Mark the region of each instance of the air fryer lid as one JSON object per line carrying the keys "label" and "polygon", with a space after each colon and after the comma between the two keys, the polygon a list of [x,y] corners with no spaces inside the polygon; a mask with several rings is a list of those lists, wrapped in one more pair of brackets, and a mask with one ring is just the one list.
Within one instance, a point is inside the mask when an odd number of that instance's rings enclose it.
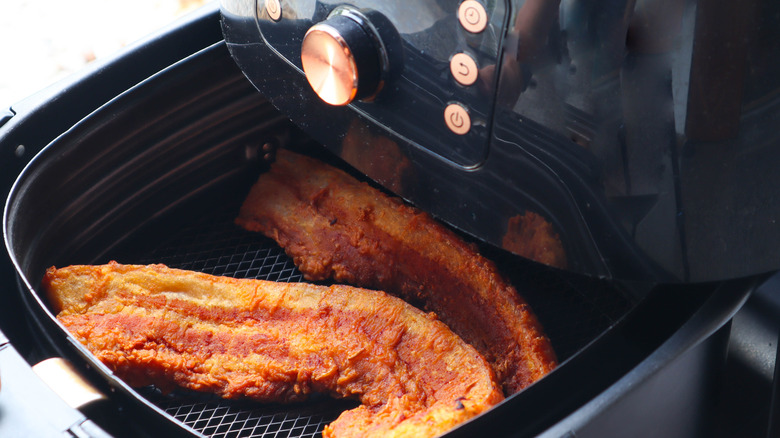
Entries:
{"label": "air fryer lid", "polygon": [[[780,268],[780,229],[775,222],[780,212],[779,138],[775,127],[780,120],[780,26],[777,2],[766,0],[724,4],[705,2],[552,2],[527,0],[445,2],[434,0],[406,3],[369,0],[342,2],[310,0],[222,0],[223,30],[232,56],[257,89],[309,134],[358,169],[411,202],[464,231],[494,245],[533,258],[507,244],[513,219],[532,211],[553,225],[567,252],[566,270],[607,278],[693,282],[737,278]],[[301,63],[301,45],[307,30],[318,23],[329,23],[347,7],[353,28],[362,29],[382,61],[377,94],[342,107],[322,102],[307,82]],[[465,133],[446,124],[453,108],[471,123]],[[475,65],[479,71],[473,84],[460,75]],[[350,42],[355,32],[343,31]]]}

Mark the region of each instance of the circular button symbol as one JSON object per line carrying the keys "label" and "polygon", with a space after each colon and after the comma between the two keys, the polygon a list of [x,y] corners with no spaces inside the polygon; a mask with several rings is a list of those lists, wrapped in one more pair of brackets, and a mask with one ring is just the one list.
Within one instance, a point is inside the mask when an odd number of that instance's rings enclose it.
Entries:
{"label": "circular button symbol", "polygon": [[460,5],[458,11],[458,18],[461,25],[464,29],[472,33],[480,33],[487,27],[488,19],[487,13],[483,5],[479,2],[475,0],[465,0]]}
{"label": "circular button symbol", "polygon": [[282,10],[280,0],[266,0],[265,7],[266,11],[271,19],[278,22],[282,15]]}
{"label": "circular button symbol", "polygon": [[456,81],[462,85],[469,86],[475,83],[478,77],[478,66],[472,57],[464,53],[457,53],[450,59],[450,67],[451,73]]}
{"label": "circular button symbol", "polygon": [[452,132],[459,135],[463,135],[469,132],[471,125],[470,117],[466,108],[457,103],[448,104],[444,111],[444,115],[445,123]]}

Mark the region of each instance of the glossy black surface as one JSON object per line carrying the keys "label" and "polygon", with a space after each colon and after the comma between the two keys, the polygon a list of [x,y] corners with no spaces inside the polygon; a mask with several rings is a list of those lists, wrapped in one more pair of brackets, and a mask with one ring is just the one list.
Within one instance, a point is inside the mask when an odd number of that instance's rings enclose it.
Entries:
{"label": "glossy black surface", "polygon": [[[300,38],[310,25],[324,19],[337,2],[282,0],[283,18],[277,22],[267,19],[263,0],[222,0],[223,28],[232,56],[256,87],[305,131],[373,179],[462,230],[502,248],[510,219],[531,210],[553,224],[568,253],[568,270],[598,277],[693,282],[741,277],[780,269],[780,228],[775,224],[780,212],[779,141],[775,126],[780,120],[780,25],[780,6],[768,0],[734,4],[688,1],[561,1],[523,0],[482,2],[490,18],[487,30],[474,34],[464,30],[457,19],[458,2],[427,0],[410,7],[404,2],[354,1],[345,5],[376,12],[401,38],[400,62],[391,63],[401,70],[375,100],[337,109],[318,102],[299,69]],[[457,52],[472,54],[481,71],[476,84],[464,87],[454,81],[447,62]],[[474,125],[464,137],[449,132],[443,120],[443,108],[452,101],[465,105]]]}
{"label": "glossy black surface", "polygon": [[[367,16],[368,22],[380,37],[387,66],[383,89],[369,101],[352,103],[351,110],[356,114],[370,120],[406,143],[439,155],[444,159],[465,167],[480,165],[485,157],[492,109],[491,100],[495,90],[494,69],[484,74],[480,84],[464,88],[449,78],[449,60],[454,53],[465,52],[474,57],[480,66],[496,65],[500,40],[496,35],[503,30],[505,19],[505,7],[500,1],[490,10],[491,19],[487,29],[479,34],[471,34],[459,27],[457,20],[457,2],[442,2],[429,8],[410,8],[404,4],[372,0],[356,1],[350,5]],[[328,18],[343,3],[334,1],[298,0],[282,2],[282,19],[275,21],[269,18],[262,0],[257,5],[257,22],[262,40],[291,66],[291,71],[303,75],[300,58],[300,49],[303,36],[311,26]],[[452,133],[445,127],[442,113],[444,106],[451,102],[463,103],[470,109],[473,129],[463,136]]]}

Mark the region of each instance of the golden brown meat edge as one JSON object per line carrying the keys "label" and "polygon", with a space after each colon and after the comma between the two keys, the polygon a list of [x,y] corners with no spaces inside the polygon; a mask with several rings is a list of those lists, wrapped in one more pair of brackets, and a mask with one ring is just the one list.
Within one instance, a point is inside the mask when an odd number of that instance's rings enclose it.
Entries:
{"label": "golden brown meat edge", "polygon": [[314,159],[281,149],[270,170],[259,177],[243,204],[235,223],[249,230],[260,232],[276,240],[292,258],[308,280],[332,279],[338,282],[389,292],[434,312],[457,334],[477,348],[491,364],[507,395],[518,392],[551,371],[556,365],[555,354],[535,315],[513,287],[502,277],[493,263],[480,255],[475,249],[428,215],[355,179],[344,172]]}
{"label": "golden brown meat edge", "polygon": [[323,431],[325,437],[390,436],[436,436],[496,404],[503,398],[489,366],[477,352],[438,321],[398,299],[384,293],[345,286],[324,287],[301,283],[283,283],[212,276],[158,265],[144,266],[112,264],[48,269],[42,284],[59,320],[69,332],[120,377],[136,387],[154,384],[164,390],[180,387],[219,394],[227,398],[246,397],[262,401],[287,402],[305,399],[312,392],[357,398],[363,403],[358,408],[346,411]]}

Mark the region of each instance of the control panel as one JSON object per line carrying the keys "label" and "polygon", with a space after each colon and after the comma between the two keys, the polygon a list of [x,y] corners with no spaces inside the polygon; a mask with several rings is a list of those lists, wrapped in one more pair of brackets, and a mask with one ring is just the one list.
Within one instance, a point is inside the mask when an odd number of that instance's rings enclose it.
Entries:
{"label": "control panel", "polygon": [[299,74],[304,75],[317,96],[329,105],[346,107],[385,130],[391,137],[433,153],[452,163],[465,167],[478,166],[487,156],[495,95],[500,68],[499,61],[509,7],[503,2],[490,2],[475,0],[418,2],[413,9],[402,2],[388,2],[380,0],[355,0],[348,4],[332,0],[256,0],[256,18],[258,29],[265,44]]}

